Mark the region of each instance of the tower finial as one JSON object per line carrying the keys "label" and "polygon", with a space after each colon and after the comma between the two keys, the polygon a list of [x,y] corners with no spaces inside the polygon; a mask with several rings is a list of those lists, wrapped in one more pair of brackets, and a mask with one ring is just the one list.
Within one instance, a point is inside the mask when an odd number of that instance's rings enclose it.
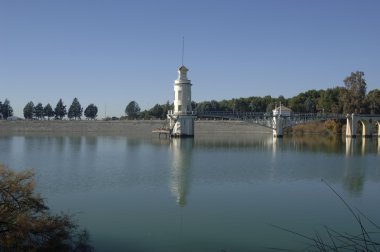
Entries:
{"label": "tower finial", "polygon": [[184,39],[184,35],[182,38],[182,63],[181,61],[182,65],[181,63],[182,67],[184,63],[184,42],[185,44]]}

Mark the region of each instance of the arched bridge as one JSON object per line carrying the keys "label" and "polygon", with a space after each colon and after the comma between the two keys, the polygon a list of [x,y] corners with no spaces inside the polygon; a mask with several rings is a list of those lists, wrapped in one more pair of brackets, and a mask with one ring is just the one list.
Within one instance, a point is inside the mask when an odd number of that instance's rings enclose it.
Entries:
{"label": "arched bridge", "polygon": [[[242,112],[210,111],[206,111],[197,114],[198,118],[219,119],[244,121],[261,125],[262,126],[274,129],[275,125],[273,121],[273,113],[255,112]],[[346,119],[346,116],[341,114],[331,114],[309,113],[292,113],[289,115],[277,115],[284,119],[283,129],[284,128],[290,127],[298,124],[302,124],[314,121],[323,121],[331,119]]]}
{"label": "arched bridge", "polygon": [[218,119],[235,120],[243,121],[256,124],[273,129],[274,137],[282,136],[283,129],[294,126],[294,125],[303,124],[316,121],[337,120],[347,119],[346,136],[355,138],[357,126],[360,122],[363,125],[362,136],[370,136],[373,134],[373,130],[376,125],[378,129],[377,132],[380,132],[380,115],[362,115],[350,114],[346,115],[342,114],[324,113],[291,113],[285,114],[277,113],[279,114],[259,112],[244,112],[212,111],[206,111],[197,114],[198,118]]}

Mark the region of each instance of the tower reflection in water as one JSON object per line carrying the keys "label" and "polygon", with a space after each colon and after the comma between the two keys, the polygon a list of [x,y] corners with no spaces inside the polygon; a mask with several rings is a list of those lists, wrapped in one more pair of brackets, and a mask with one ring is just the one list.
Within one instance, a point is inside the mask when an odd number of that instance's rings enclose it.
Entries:
{"label": "tower reflection in water", "polygon": [[191,163],[192,157],[192,151],[194,143],[194,138],[175,138],[170,142],[170,146],[172,153],[172,159],[171,174],[170,187],[172,194],[176,197],[176,201],[179,206],[184,207],[186,204],[186,197],[189,192],[190,182]]}

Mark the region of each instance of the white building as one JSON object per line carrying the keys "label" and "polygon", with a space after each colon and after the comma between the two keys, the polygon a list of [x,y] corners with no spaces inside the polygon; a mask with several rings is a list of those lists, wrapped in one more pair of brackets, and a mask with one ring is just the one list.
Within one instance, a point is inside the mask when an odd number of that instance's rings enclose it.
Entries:
{"label": "white building", "polygon": [[182,65],[178,70],[178,79],[174,81],[174,110],[168,112],[168,119],[170,120],[170,124],[171,134],[176,137],[194,136],[194,121],[196,117],[191,105],[191,81],[187,77],[188,69]]}
{"label": "white building", "polygon": [[276,107],[272,112],[273,112],[273,116],[281,115],[284,116],[290,116],[291,114],[291,109],[281,105],[280,103],[280,106]]}
{"label": "white building", "polygon": [[288,108],[279,104],[281,105],[277,107],[272,111],[273,113],[272,121],[273,129],[273,136],[276,137],[282,137],[283,135],[283,129],[285,122],[289,116],[290,116],[292,111]]}

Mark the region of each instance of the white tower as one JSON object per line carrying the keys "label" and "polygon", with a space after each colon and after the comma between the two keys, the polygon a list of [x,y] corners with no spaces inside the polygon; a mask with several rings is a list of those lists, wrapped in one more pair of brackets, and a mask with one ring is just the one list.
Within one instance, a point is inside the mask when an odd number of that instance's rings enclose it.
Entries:
{"label": "white tower", "polygon": [[191,105],[191,81],[187,77],[188,69],[182,65],[178,70],[178,79],[174,81],[174,110],[168,112],[168,118],[170,121],[170,127],[172,136],[179,137],[194,136],[194,121],[196,117]]}

